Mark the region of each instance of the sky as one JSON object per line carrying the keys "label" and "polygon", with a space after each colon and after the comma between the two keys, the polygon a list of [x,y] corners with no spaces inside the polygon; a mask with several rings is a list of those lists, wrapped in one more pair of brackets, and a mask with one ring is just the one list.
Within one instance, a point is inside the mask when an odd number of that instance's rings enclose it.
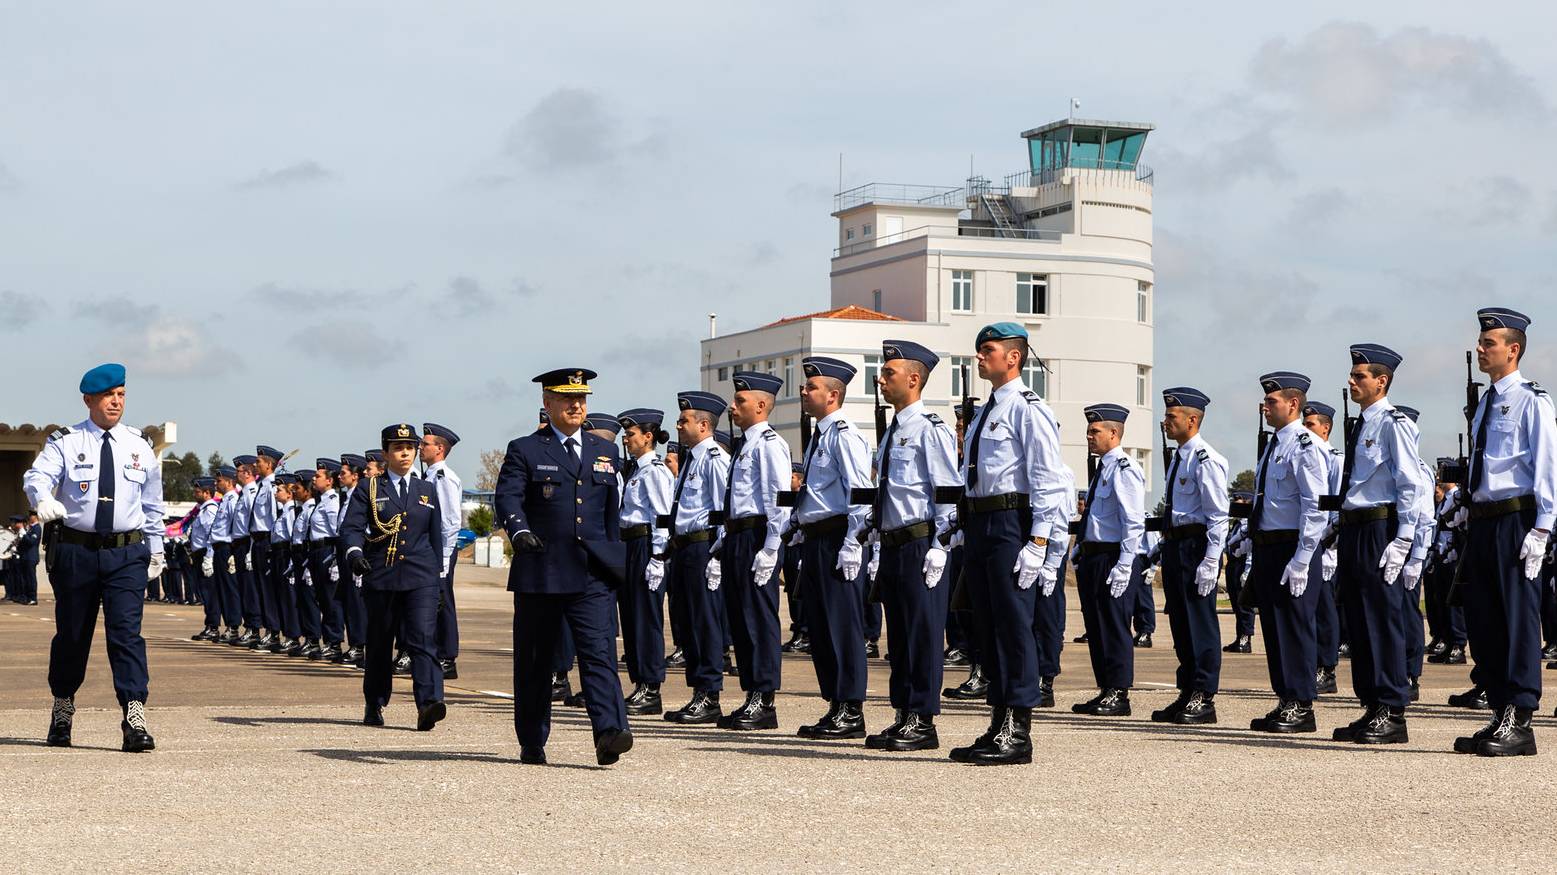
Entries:
{"label": "sky", "polygon": [[178,452],[238,454],[265,442],[308,458],[373,447],[385,423],[438,421],[463,436],[450,462],[471,485],[480,454],[532,429],[539,398],[531,377],[557,366],[598,370],[593,410],[674,406],[675,391],[697,386],[698,343],[714,310],[724,332],[826,307],[840,153],[844,188],[874,181],[960,186],[969,168],[994,179],[1026,167],[1020,132],[1064,116],[1074,96],[1083,116],[1156,123],[1142,158],[1155,168],[1156,385],[1197,385],[1213,397],[1205,433],[1237,469],[1252,466],[1258,374],[1288,368],[1316,377],[1314,397],[1338,404],[1352,342],[1382,342],[1405,354],[1392,400],[1421,407],[1424,456],[1452,453],[1477,306],[1508,305],[1534,317],[1525,374],[1553,380],[1557,222],[1555,10],[1526,3],[1307,3],[1268,12],[1245,3],[1158,4],[900,3],[481,3],[0,3],[0,348],[11,373],[0,382],[0,422],[73,423],[85,417],[76,388],[81,372],[107,359],[129,366],[127,422],[179,424]]}

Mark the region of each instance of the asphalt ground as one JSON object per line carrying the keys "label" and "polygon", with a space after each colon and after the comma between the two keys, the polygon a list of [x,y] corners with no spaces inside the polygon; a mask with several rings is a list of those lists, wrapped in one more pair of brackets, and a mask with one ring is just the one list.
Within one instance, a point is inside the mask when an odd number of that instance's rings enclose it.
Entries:
{"label": "asphalt ground", "polygon": [[[53,602],[45,582],[37,607],[0,606],[0,871],[630,871],[1135,870],[1171,866],[1202,870],[1549,869],[1557,847],[1551,812],[1557,794],[1557,755],[1491,760],[1451,753],[1452,739],[1477,728],[1487,717],[1440,704],[1467,685],[1465,667],[1428,666],[1421,705],[1410,710],[1410,744],[1375,748],[1330,742],[1329,731],[1357,715],[1355,698],[1323,696],[1317,735],[1272,738],[1246,728],[1272,705],[1262,653],[1225,657],[1218,726],[1183,728],[1150,723],[1148,712],[1171,701],[1174,660],[1164,616],[1153,649],[1137,649],[1133,717],[1107,720],[1073,715],[1068,706],[1093,695],[1085,645],[1067,645],[1054,708],[1034,719],[1034,764],[986,769],[949,763],[944,750],[975,737],[988,722],[982,704],[947,703],[939,724],[943,750],[910,754],[868,752],[860,742],[808,742],[792,733],[824,712],[808,657],[786,656],[779,731],[740,733],[634,718],[635,747],[613,768],[596,767],[587,719],[579,709],[557,708],[547,767],[521,766],[511,720],[511,596],[501,589],[502,571],[459,567],[462,650],[459,679],[448,684],[449,719],[430,733],[416,733],[408,680],[399,679],[384,729],[363,727],[360,672],[188,640],[200,627],[199,608],[148,603],[144,623],[152,677],[149,719],[158,750],[137,756],[119,752],[119,718],[99,630],[86,684],[79,694],[73,750],[43,747],[50,697],[45,681]],[[874,730],[890,722],[886,662],[872,660],[867,722]],[[686,687],[674,676],[664,689],[667,707],[685,702]],[[1557,743],[1549,710],[1537,719],[1539,743]],[[725,707],[739,701],[738,683],[729,679]],[[961,681],[965,670],[948,668],[948,685]],[[1082,628],[1073,610],[1067,632]]]}

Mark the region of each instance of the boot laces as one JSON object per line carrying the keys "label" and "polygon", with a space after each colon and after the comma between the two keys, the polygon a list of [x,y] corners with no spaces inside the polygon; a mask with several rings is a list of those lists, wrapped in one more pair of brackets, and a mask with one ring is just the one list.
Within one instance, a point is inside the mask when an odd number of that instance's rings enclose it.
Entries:
{"label": "boot laces", "polygon": [[1516,718],[1514,706],[1506,706],[1499,718],[1498,725],[1493,731],[1492,736],[1502,739],[1506,738],[1513,733],[1516,726]]}
{"label": "boot laces", "polygon": [[145,703],[133,700],[127,703],[125,721],[129,726],[141,732],[147,732],[145,717]]}
{"label": "boot laces", "polygon": [[53,703],[51,719],[51,723],[58,725],[67,725],[71,723],[75,712],[73,697],[56,697]]}
{"label": "boot laces", "polygon": [[991,741],[993,745],[1002,747],[1010,743],[1014,735],[1015,725],[1014,716],[1012,712],[1008,710],[1005,715],[999,730]]}

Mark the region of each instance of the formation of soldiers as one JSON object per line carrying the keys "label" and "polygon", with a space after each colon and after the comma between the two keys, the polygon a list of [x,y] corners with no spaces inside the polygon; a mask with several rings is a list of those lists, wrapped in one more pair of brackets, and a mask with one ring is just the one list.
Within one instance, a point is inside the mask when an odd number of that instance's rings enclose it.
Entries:
{"label": "formation of soldiers", "polygon": [[[801,738],[856,739],[881,752],[937,749],[941,698],[981,696],[991,708],[987,730],[948,753],[953,761],[989,765],[1031,762],[1033,710],[1052,707],[1064,632],[1066,567],[1073,566],[1096,694],[1071,710],[1104,718],[1129,716],[1135,647],[1151,645],[1139,619],[1143,577],[1160,562],[1180,695],[1150,719],[1173,725],[1214,725],[1223,653],[1248,653],[1258,618],[1275,705],[1249,729],[1278,734],[1317,732],[1317,696],[1336,690],[1338,658],[1345,653],[1362,711],[1331,738],[1355,744],[1403,743],[1423,661],[1473,663],[1473,688],[1450,703],[1493,712],[1487,726],[1455,741],[1455,751],[1490,756],[1534,754],[1542,652],[1542,579],[1557,502],[1557,414],[1547,393],[1519,373],[1530,318],[1503,307],[1478,311],[1477,363],[1491,385],[1467,412],[1470,452],[1433,472],[1420,458],[1415,412],[1388,399],[1403,357],[1378,343],[1352,345],[1347,389],[1362,412],[1345,426],[1343,451],[1328,444],[1335,409],[1308,398],[1309,376],[1282,370],[1259,377],[1266,426],[1252,491],[1230,494],[1227,460],[1199,434],[1212,399],[1189,385],[1165,389],[1166,490],[1150,516],[1144,471],[1121,447],[1129,409],[1109,402],[1085,407],[1090,468],[1082,494],[1062,458],[1055,414],[1021,379],[1030,339],[1018,323],[990,324],[973,339],[978,372],[994,391],[951,424],[926,409],[920,395],[939,357],[913,341],[884,340],[878,389],[896,414],[875,447],[841,412],[854,366],[822,355],[805,358],[801,408],[817,423],[798,464],[768,420],[784,381],[768,373],[736,372],[731,399],[699,390],[678,393],[673,447],[663,411],[639,407],[612,417],[587,412],[593,372],[577,367],[542,373],[543,425],[509,444],[496,486],[495,515],[513,546],[515,724],[524,763],[543,763],[559,672],[576,660],[599,763],[611,764],[632,747],[629,715],[745,732],[777,729],[783,650],[808,650],[825,709],[797,727]],[[382,725],[396,649],[408,654],[421,730],[444,718],[442,680],[454,672],[438,624],[447,604],[458,505],[436,485],[453,476],[435,468],[457,440],[446,428],[400,424],[384,429],[379,453],[319,460],[307,484],[277,469],[282,456],[267,446],[199,485],[201,504],[188,534],[208,626],[198,638],[365,665],[365,724]],[[81,387],[93,419],[54,435],[26,481],[43,521],[65,520],[65,544],[95,551],[95,563],[74,562],[56,592],[91,578],[107,612],[129,545],[140,547],[140,573],[161,572],[160,483],[153,466],[126,463],[103,417],[123,395],[123,368]],[[50,681],[57,699],[49,741],[69,740],[69,714],[91,633],[74,598],[63,597]],[[109,653],[126,712],[126,749],[150,749],[144,726],[145,668],[136,610],[134,642],[110,629]],[[864,714],[871,608],[879,603],[889,639],[891,724],[868,734]],[[666,593],[674,641],[691,695],[679,708],[664,706]],[[972,669],[963,686],[942,690],[947,640]],[[1235,638],[1224,647],[1216,606],[1221,580],[1236,608]],[[722,698],[730,646],[743,699],[727,712]],[[779,579],[789,587],[795,637],[782,644]],[[617,629],[632,690],[624,696],[617,669]],[[716,428],[726,412],[742,434],[738,443]],[[101,454],[100,474],[77,472],[90,451]],[[411,471],[416,452],[434,462],[421,478]]]}

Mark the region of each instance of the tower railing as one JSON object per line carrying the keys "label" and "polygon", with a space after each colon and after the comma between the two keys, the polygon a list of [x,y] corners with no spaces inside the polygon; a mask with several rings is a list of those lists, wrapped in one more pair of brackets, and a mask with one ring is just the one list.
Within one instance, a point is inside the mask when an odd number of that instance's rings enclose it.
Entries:
{"label": "tower railing", "polygon": [[953,187],[886,183],[868,183],[836,194],[834,212],[840,211],[867,203],[882,203],[902,205],[937,206],[964,206],[961,187]]}
{"label": "tower railing", "polygon": [[1119,181],[1120,176],[1133,172],[1134,182],[1147,186],[1154,186],[1154,169],[1142,162],[1134,163],[1096,159],[1062,166],[1038,170],[1026,169],[1003,177],[1006,189],[1035,187],[1059,181],[1066,176],[1086,178],[1090,177],[1102,181]]}

